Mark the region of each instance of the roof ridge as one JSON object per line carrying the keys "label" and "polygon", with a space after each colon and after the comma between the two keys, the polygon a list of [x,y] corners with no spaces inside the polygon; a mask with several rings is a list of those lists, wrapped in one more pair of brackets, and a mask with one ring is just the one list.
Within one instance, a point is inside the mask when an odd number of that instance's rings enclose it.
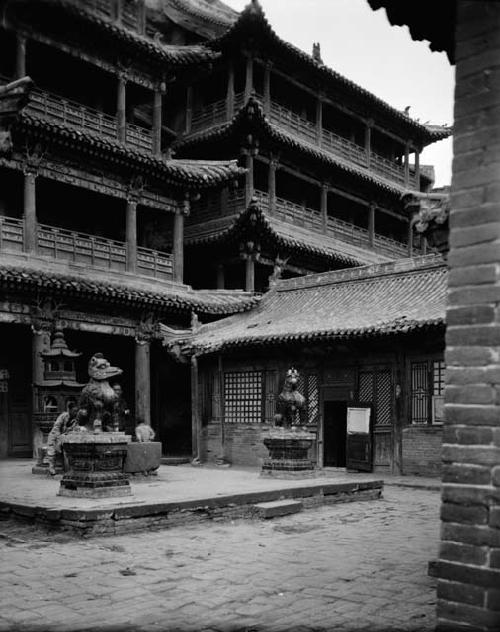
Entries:
{"label": "roof ridge", "polygon": [[415,257],[400,259],[388,262],[355,267],[341,270],[336,270],[277,281],[273,291],[284,292],[351,281],[362,281],[379,277],[400,275],[404,273],[414,273],[432,269],[441,268],[445,269],[445,262],[441,255],[432,254]]}

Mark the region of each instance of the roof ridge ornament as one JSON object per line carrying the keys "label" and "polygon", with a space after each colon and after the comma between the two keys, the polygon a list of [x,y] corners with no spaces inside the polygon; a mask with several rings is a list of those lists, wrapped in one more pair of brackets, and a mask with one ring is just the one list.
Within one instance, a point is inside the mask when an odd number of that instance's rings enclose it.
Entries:
{"label": "roof ridge ornament", "polygon": [[259,1],[260,0],[251,0],[251,2],[245,7],[244,12],[248,13],[252,15],[263,15],[264,13],[262,6]]}
{"label": "roof ridge ornament", "polygon": [[312,51],[312,55],[313,61],[319,65],[324,65],[324,63],[321,56],[321,52],[320,43],[318,42],[313,42]]}

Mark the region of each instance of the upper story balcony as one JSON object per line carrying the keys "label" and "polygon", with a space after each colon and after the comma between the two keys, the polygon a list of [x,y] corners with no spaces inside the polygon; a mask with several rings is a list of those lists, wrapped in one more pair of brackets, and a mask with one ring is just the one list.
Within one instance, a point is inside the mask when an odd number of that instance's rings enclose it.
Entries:
{"label": "upper story balcony", "polygon": [[[253,195],[271,216],[288,224],[302,228],[335,240],[339,240],[361,248],[365,248],[388,257],[397,258],[421,254],[421,248],[412,248],[411,254],[407,243],[343,220],[317,209],[298,204],[277,196],[272,202],[269,193],[254,189]],[[244,190],[236,189],[228,192],[221,198],[212,197],[194,206],[189,224],[203,224],[207,222],[235,216],[245,208],[246,201]]]}
{"label": "upper story balcony", "polygon": [[110,140],[121,140],[134,150],[149,152],[153,151],[153,136],[150,130],[131,123],[126,123],[122,132],[117,118],[104,113],[42,90],[34,89],[31,93],[25,112],[48,121],[72,127],[84,131],[88,131]]}
{"label": "upper story balcony", "polygon": [[[266,100],[262,95],[255,95],[262,104],[269,121],[274,125],[304,142],[356,167],[359,167],[385,179],[407,188],[419,189],[420,185],[419,164],[410,167],[407,157],[403,165],[375,153],[370,147],[369,136],[364,147],[326,128],[320,124],[321,118],[315,123],[272,100]],[[191,120],[190,133],[208,129],[231,120],[232,113],[237,111],[245,104],[245,93],[239,93],[234,96],[233,106],[229,108],[226,100],[220,100],[194,110]]]}
{"label": "upper story balcony", "polygon": [[[36,228],[35,242],[32,255],[47,257],[60,261],[70,262],[87,267],[118,272],[125,272],[131,268],[127,261],[130,256],[126,243],[42,224],[38,224]],[[170,254],[146,248],[137,247],[135,255],[135,270],[136,274],[163,280],[171,281],[173,277],[173,258]],[[25,220],[16,218],[0,216],[0,253],[21,253],[26,251],[26,237]]]}

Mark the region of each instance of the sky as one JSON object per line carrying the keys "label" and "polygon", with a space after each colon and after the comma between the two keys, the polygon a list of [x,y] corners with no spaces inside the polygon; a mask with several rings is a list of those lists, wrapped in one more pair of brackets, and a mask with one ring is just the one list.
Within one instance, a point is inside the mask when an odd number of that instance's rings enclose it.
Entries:
{"label": "sky", "polygon": [[[427,42],[413,42],[406,27],[390,26],[384,10],[372,11],[366,0],[260,0],[268,20],[278,35],[310,54],[313,42],[320,42],[322,58],[325,64],[374,94],[396,108],[402,110],[409,105],[411,117],[423,123],[453,124],[454,67],[450,65],[445,53],[430,52]],[[421,163],[434,165],[436,172],[436,186],[449,185],[451,180],[452,142],[451,138],[433,144],[422,153]],[[227,4],[240,12],[250,0],[223,0]]]}

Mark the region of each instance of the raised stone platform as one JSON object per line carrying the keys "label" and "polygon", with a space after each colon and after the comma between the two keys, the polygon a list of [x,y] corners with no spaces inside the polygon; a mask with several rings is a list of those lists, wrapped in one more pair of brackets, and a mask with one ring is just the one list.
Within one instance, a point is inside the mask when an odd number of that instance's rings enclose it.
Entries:
{"label": "raised stone platform", "polygon": [[306,509],[320,505],[381,498],[383,488],[383,481],[367,474],[348,474],[343,470],[323,472],[323,476],[308,481],[267,479],[260,477],[257,468],[231,468],[222,470],[215,467],[182,465],[174,467],[160,466],[158,476],[148,480],[132,481],[133,496],[125,498],[108,498],[96,499],[56,496],[60,478],[33,477],[31,473],[32,461],[0,461],[0,514],[54,529],[70,531],[85,537],[103,534],[115,534],[174,526],[209,520],[218,520],[259,517],[258,504],[279,501],[298,501]]}

